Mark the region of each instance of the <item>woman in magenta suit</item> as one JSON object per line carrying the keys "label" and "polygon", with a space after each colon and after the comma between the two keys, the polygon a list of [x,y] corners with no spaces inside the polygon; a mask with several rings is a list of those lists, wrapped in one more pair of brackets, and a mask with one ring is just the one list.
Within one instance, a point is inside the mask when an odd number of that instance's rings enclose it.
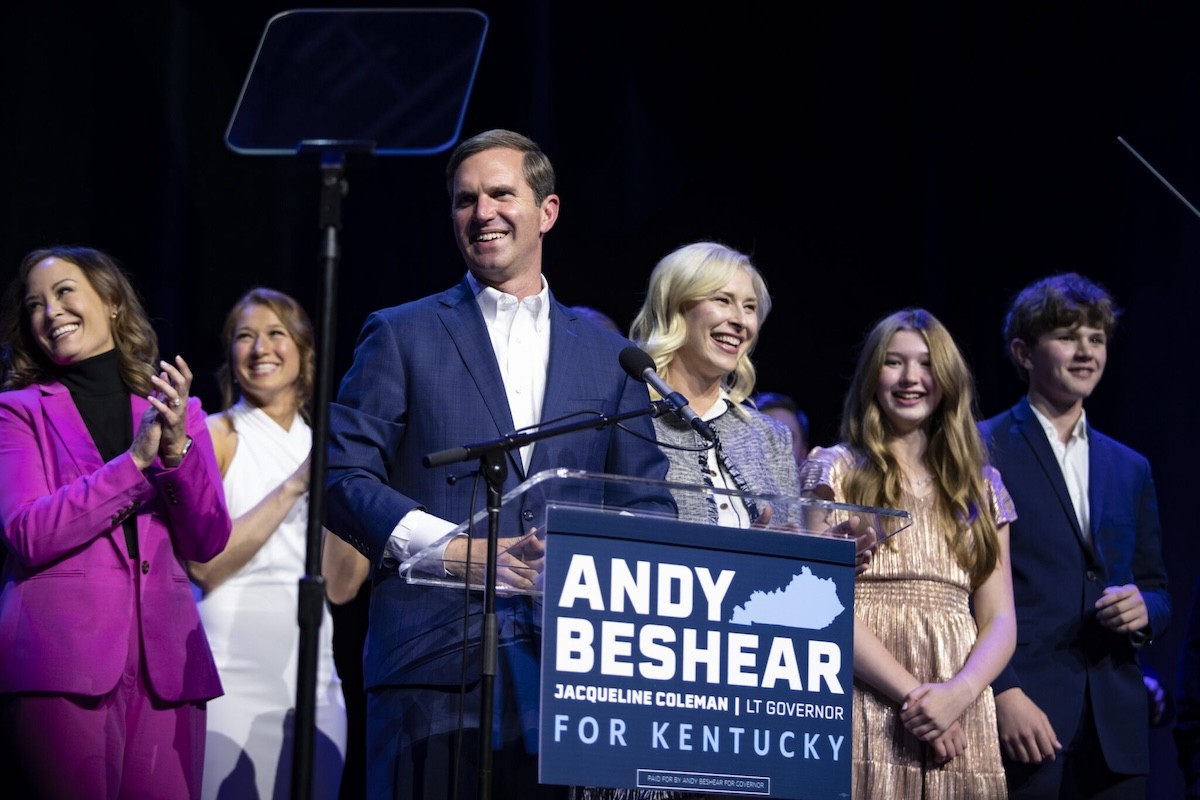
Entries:
{"label": "woman in magenta suit", "polygon": [[182,561],[206,561],[224,549],[231,525],[201,404],[188,396],[192,375],[184,359],[157,361],[157,339],[134,289],[116,261],[98,250],[57,246],[28,254],[0,306],[0,335],[7,359],[0,410],[0,539],[7,550],[0,593],[0,725],[5,753],[36,796],[104,798],[194,797],[199,795],[205,738],[205,703],[222,691]]}

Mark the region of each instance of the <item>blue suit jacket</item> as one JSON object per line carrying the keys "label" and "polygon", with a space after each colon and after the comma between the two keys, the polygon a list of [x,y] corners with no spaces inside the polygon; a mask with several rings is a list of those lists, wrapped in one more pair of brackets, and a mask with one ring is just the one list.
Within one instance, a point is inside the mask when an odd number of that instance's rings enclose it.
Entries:
{"label": "blue suit jacket", "polygon": [[[421,459],[432,452],[498,439],[514,430],[503,382],[480,309],[466,279],[444,293],[370,314],[362,330],[353,361],[330,411],[326,526],[357,547],[376,566],[363,671],[367,688],[402,684],[457,685],[463,650],[463,600],[461,590],[412,584],[398,577],[394,562],[384,562],[386,542],[401,517],[417,507],[457,524],[486,505],[486,490],[473,491],[473,480],[446,481],[478,465],[468,462],[427,469]],[[550,349],[542,416],[546,422],[580,411],[612,415],[651,407],[646,385],[629,378],[619,365],[619,352],[629,341],[571,313],[551,298]],[[622,423],[642,434],[644,439],[615,427],[589,429],[539,441],[534,447],[529,474],[552,468],[569,468],[662,480],[669,465],[655,441],[651,418],[643,415]],[[496,604],[501,643],[534,638],[532,603],[525,597],[499,597]],[[501,520],[500,536],[522,534],[537,516],[534,508],[506,508]],[[482,607],[476,592],[471,602],[468,665],[470,680],[478,673],[478,630]],[[505,493],[526,478],[518,452],[508,454]]]}
{"label": "blue suit jacket", "polygon": [[1147,697],[1133,639],[1109,631],[1097,622],[1094,606],[1105,586],[1137,583],[1149,611],[1151,637],[1159,637],[1168,626],[1170,611],[1156,494],[1149,463],[1144,456],[1089,427],[1089,491],[1091,546],[1083,536],[1062,473],[1048,440],[1026,398],[1017,405],[980,425],[982,436],[1016,506],[1018,518],[1010,527],[1012,569],[1018,629],[1016,648],[1009,665],[993,683],[995,693],[1019,686],[1047,715],[1064,746],[1076,732],[1086,691],[1094,713],[1097,731],[1109,769],[1122,773],[1143,774],[1149,771]]}

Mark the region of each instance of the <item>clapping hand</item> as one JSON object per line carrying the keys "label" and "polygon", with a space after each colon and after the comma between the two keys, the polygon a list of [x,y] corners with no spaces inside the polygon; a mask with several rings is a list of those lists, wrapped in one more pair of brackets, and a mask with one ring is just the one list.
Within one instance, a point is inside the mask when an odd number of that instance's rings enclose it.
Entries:
{"label": "clapping hand", "polygon": [[158,454],[164,465],[170,467],[177,466],[182,459],[188,440],[186,425],[188,396],[193,376],[185,360],[181,356],[176,356],[174,365],[164,360],[160,361],[162,372],[150,378],[156,389],[148,398],[152,406],[157,412],[161,430],[158,445]]}
{"label": "clapping hand", "polygon": [[130,447],[129,452],[139,470],[145,470],[154,460],[159,449],[161,436],[161,424],[159,420],[159,412],[155,407],[151,406],[144,411]]}

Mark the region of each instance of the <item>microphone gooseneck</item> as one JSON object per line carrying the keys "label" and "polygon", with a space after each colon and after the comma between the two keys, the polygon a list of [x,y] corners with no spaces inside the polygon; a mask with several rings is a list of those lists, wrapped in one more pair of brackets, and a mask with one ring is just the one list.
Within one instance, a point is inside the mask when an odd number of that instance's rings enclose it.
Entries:
{"label": "microphone gooseneck", "polygon": [[623,349],[619,355],[619,361],[622,367],[629,376],[647,384],[656,390],[668,403],[674,412],[679,416],[707,441],[716,442],[716,435],[711,426],[691,409],[687,398],[671,388],[657,373],[653,359],[646,352],[635,346],[630,346]]}

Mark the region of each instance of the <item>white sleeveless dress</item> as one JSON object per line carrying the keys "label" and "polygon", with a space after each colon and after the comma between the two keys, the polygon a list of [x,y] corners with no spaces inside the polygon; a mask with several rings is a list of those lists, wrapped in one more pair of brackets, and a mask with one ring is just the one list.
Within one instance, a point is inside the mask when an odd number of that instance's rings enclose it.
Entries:
{"label": "white sleeveless dress", "polygon": [[[206,748],[202,794],[204,798],[290,798],[299,640],[297,615],[299,582],[305,571],[308,501],[306,494],[248,563],[217,588],[199,600],[199,609],[224,688],[224,696],[208,702]],[[233,519],[246,512],[295,471],[310,452],[312,429],[298,415],[287,432],[262,411],[241,401],[227,412],[238,434],[236,450],[224,480],[227,505]],[[312,798],[337,798],[346,749],[347,723],[341,684],[334,665],[331,614],[325,605],[318,634],[318,660]]]}

